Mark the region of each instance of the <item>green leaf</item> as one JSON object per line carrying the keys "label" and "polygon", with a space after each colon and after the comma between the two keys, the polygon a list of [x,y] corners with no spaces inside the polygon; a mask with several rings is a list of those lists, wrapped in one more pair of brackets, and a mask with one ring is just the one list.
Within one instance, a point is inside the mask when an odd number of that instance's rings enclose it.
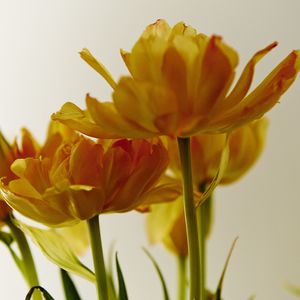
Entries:
{"label": "green leaf", "polygon": [[12,235],[10,233],[2,231],[0,231],[0,241],[1,241],[8,246],[10,246],[14,240]]}
{"label": "green leaf", "polygon": [[121,268],[120,267],[117,254],[116,252],[116,264],[118,280],[119,288],[119,300],[128,300],[127,292],[125,283]]}
{"label": "green leaf", "polygon": [[299,297],[300,299],[300,286],[297,286],[289,284],[287,287],[287,289],[295,295]]}
{"label": "green leaf", "polygon": [[40,229],[33,227],[27,225],[19,221],[15,221],[17,226],[26,234],[30,237],[48,259],[61,268],[67,271],[78,275],[90,281],[95,282],[95,277],[94,273],[81,263],[72,250],[70,246],[60,234],[56,231],[52,229],[46,230]]}
{"label": "green leaf", "polygon": [[223,177],[224,173],[226,170],[228,164],[229,156],[229,133],[227,133],[225,142],[223,150],[221,154],[221,156],[217,172],[216,173],[210,184],[209,184],[204,192],[201,196],[196,205],[197,207],[203,203],[204,203],[204,201],[210,197],[217,186],[220,182]]}
{"label": "green leaf", "polygon": [[40,286],[35,286],[31,288],[26,296],[25,300],[30,300],[35,290],[40,290],[43,295],[45,299],[46,300],[55,300],[47,291],[47,290]]}
{"label": "green leaf", "polygon": [[165,280],[158,264],[150,253],[146,248],[143,248],[143,249],[146,254],[150,259],[154,266],[159,277],[162,287],[164,296],[164,300],[168,300],[170,299],[169,296],[168,291]]}
{"label": "green leaf", "polygon": [[81,299],[73,282],[67,271],[60,269],[60,272],[64,290],[65,298],[67,300],[81,300]]}
{"label": "green leaf", "polygon": [[217,289],[215,295],[215,300],[221,300],[221,296],[223,284],[224,279],[227,268],[233,251],[235,246],[238,239],[238,236],[233,242],[228,254],[223,270],[221,275]]}
{"label": "green leaf", "polygon": [[114,254],[113,256],[114,248],[114,242],[110,245],[109,250],[109,252],[107,268],[106,273],[107,278],[107,282],[109,298],[111,300],[116,300],[118,299],[117,296],[115,285],[113,278],[113,270],[112,268],[113,264],[113,260]]}
{"label": "green leaf", "polygon": [[7,247],[15,263],[20,271],[26,280],[26,273],[25,275],[23,264],[21,259],[20,258],[12,248],[11,245],[14,241],[14,240],[13,236],[9,233],[1,231],[0,232],[0,241],[4,243]]}

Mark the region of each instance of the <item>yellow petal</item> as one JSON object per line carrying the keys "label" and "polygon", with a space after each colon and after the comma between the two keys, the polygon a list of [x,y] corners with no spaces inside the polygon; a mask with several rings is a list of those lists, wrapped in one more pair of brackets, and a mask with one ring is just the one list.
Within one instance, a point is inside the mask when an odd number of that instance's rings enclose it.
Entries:
{"label": "yellow petal", "polygon": [[218,107],[217,109],[221,110],[225,107],[232,107],[242,100],[246,95],[249,89],[252,82],[254,73],[255,65],[267,54],[275,47],[277,46],[277,42],[273,42],[273,43],[269,45],[263,49],[254,54],[254,55],[248,63],[242,73],[240,77],[232,91],[224,100]]}
{"label": "yellow petal", "polygon": [[179,199],[170,203],[163,203],[156,205],[151,206],[151,211],[147,218],[147,224],[146,222],[148,236],[151,243],[155,243],[163,241],[163,240],[169,233],[171,231],[174,224],[183,210],[183,202],[181,196]]}
{"label": "yellow petal", "polygon": [[77,130],[85,134],[94,137],[113,138],[117,137],[115,135],[104,131],[100,126],[94,123],[87,112],[82,110],[74,104],[70,102],[66,102],[62,107],[60,111],[52,115],[52,119],[58,121],[75,130]]}
{"label": "yellow petal", "polygon": [[47,202],[40,199],[32,198],[19,195],[12,193],[1,181],[0,185],[0,189],[1,197],[15,210],[19,212],[25,216],[34,220],[41,223],[45,224],[49,226],[57,226],[57,224],[68,224],[75,221],[69,218],[63,211],[57,210],[50,206]]}
{"label": "yellow petal", "polygon": [[142,128],[135,124],[125,121],[122,117],[116,110],[113,104],[109,102],[102,103],[91,97],[87,96],[86,100],[87,106],[92,118],[97,125],[104,130],[100,133],[99,131],[98,137],[105,138],[109,135],[111,136],[107,138],[116,138],[129,137],[133,138],[152,137],[155,135],[154,134]]}
{"label": "yellow petal", "polygon": [[238,105],[227,112],[223,113],[220,117],[216,119],[214,123],[223,130],[229,130],[242,125],[248,122],[259,118],[276,104],[281,96],[295,80],[296,76],[300,69],[300,51],[294,51],[286,57],[262,82],[259,86],[242,101]]}
{"label": "yellow petal", "polygon": [[124,77],[120,81],[115,91],[113,96],[115,107],[123,118],[134,124],[141,130],[148,131],[150,137],[157,135],[159,131],[164,130],[167,135],[170,131],[173,132],[177,125],[177,116],[178,112],[176,95],[169,89],[163,86],[157,86],[135,81],[128,77]]}
{"label": "yellow petal", "polygon": [[69,246],[75,254],[82,255],[85,253],[89,245],[89,235],[87,226],[87,222],[83,221],[71,226],[65,227],[58,229],[57,230],[59,234],[63,237],[65,241]]}
{"label": "yellow petal", "polygon": [[217,102],[225,96],[233,79],[234,74],[234,70],[238,62],[238,57],[235,51],[223,43],[222,42],[220,37],[216,36],[212,36],[208,44],[201,64],[201,69],[197,72],[201,72],[201,75],[199,79],[196,97],[195,110],[199,115],[206,116]]}
{"label": "yellow petal", "polygon": [[104,65],[99,62],[90,52],[88,49],[84,48],[80,53],[81,58],[86,62],[96,71],[102,76],[113,89],[115,89],[116,83],[113,78],[112,76],[104,66]]}

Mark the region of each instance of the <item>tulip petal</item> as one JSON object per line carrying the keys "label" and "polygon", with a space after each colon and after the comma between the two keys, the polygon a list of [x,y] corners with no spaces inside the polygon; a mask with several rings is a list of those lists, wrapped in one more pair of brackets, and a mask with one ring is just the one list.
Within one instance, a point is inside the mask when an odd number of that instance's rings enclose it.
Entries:
{"label": "tulip petal", "polygon": [[171,230],[178,217],[181,213],[183,209],[183,202],[181,197],[178,199],[170,203],[163,203],[156,205],[151,206],[151,212],[147,218],[147,224],[146,222],[148,236],[151,243],[156,243],[160,242],[164,240],[165,236],[167,236]]}
{"label": "tulip petal", "polygon": [[229,130],[242,125],[248,122],[259,118],[276,104],[281,96],[289,87],[293,83],[300,68],[300,51],[293,51],[265,78],[259,86],[234,108],[220,115],[213,123],[223,130]]}
{"label": "tulip petal", "polygon": [[57,226],[57,224],[68,224],[75,221],[70,219],[63,211],[57,210],[53,208],[46,202],[41,199],[20,196],[11,192],[1,181],[0,183],[0,189],[1,197],[15,210],[19,212],[25,216],[34,220],[45,224],[49,226]]}
{"label": "tulip petal", "polygon": [[116,138],[115,135],[104,131],[101,127],[93,122],[89,115],[87,111],[84,111],[74,104],[70,102],[66,102],[62,107],[60,111],[52,115],[52,119],[60,122],[73,129],[73,130],[77,130],[87,135],[94,137],[112,138]]}
{"label": "tulip petal", "polygon": [[153,149],[151,154],[143,156],[139,163],[134,170],[120,188],[117,194],[117,198],[110,202],[108,207],[104,207],[106,211],[128,211],[136,208],[143,204],[143,194],[149,191],[156,182],[163,171],[167,167],[168,159],[166,150],[161,146],[157,145],[153,145]]}
{"label": "tulip petal", "polygon": [[221,42],[221,38],[217,36],[212,36],[210,39],[205,51],[204,56],[198,71],[201,72],[200,78],[198,84],[196,95],[195,111],[202,116],[206,116],[218,101],[226,95],[234,76],[234,70],[238,62],[238,57],[236,52],[228,46]]}
{"label": "tulip petal", "polygon": [[86,99],[87,107],[90,113],[93,120],[99,127],[103,129],[105,134],[98,134],[98,137],[105,138],[109,135],[106,132],[110,133],[111,137],[109,138],[116,138],[129,137],[133,138],[152,137],[154,136],[154,134],[142,128],[137,125],[127,121],[123,119],[114,106],[113,103],[107,102],[102,103],[93,98],[88,95]]}
{"label": "tulip petal", "polygon": [[113,89],[115,89],[116,85],[116,83],[113,78],[112,76],[102,63],[101,63],[92,55],[88,49],[84,48],[80,53],[81,58],[87,63],[97,72],[102,76]]}
{"label": "tulip petal", "polygon": [[101,169],[103,154],[103,147],[99,144],[95,144],[88,140],[82,139],[72,150],[69,162],[69,176],[71,176],[71,181],[75,184],[87,185],[98,186],[101,184],[101,178],[103,175],[101,174],[102,168]]}
{"label": "tulip petal", "polygon": [[115,107],[123,118],[134,124],[141,130],[149,133],[148,137],[156,136],[158,132],[163,130],[167,134],[174,131],[177,125],[177,116],[178,112],[176,95],[169,89],[163,86],[155,85],[151,85],[147,83],[138,82],[128,77],[124,77],[120,81],[113,96]]}
{"label": "tulip petal", "polygon": [[274,48],[277,46],[277,42],[273,42],[273,43],[269,45],[263,49],[254,54],[254,55],[251,59],[247,64],[231,93],[217,106],[217,110],[221,110],[227,107],[229,108],[232,107],[241,101],[246,95],[249,89],[253,79],[255,66],[260,60]]}
{"label": "tulip petal", "polygon": [[58,229],[57,228],[58,233],[62,236],[71,249],[73,250],[75,254],[82,255],[84,254],[87,249],[89,245],[89,235],[88,231],[87,222],[83,221],[71,226],[65,227]]}

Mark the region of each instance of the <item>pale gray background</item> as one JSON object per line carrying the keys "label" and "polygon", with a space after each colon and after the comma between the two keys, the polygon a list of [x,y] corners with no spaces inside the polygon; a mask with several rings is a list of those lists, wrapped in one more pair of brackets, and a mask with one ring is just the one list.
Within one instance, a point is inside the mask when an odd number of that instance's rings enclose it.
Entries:
{"label": "pale gray background", "polygon": [[[60,0],[44,1],[38,0],[8,1],[0,0],[0,127],[11,140],[24,124],[31,129],[42,142],[50,113],[57,111],[66,100],[71,100],[83,108],[86,91],[102,99],[110,99],[111,91],[106,83],[79,58],[78,51],[87,46],[111,71],[116,79],[126,71],[119,55],[119,48],[130,49],[146,25],[153,22],[158,18],[166,18],[171,25],[181,20],[208,34],[218,33],[240,53],[241,66],[245,66],[246,60],[255,52],[276,39],[280,46],[264,59],[257,69],[256,83],[292,49],[300,48],[300,0],[255,0],[247,1],[235,0],[187,1],[171,0],[166,1],[126,0],[96,1]],[[300,285],[300,201],[299,197],[300,145],[299,127],[300,91],[300,80],[292,88],[269,115],[271,123],[265,152],[259,163],[238,183],[229,187],[218,189],[214,231],[209,243],[208,284],[213,289],[216,285],[228,250],[233,239],[238,235],[239,239],[224,284],[224,298],[232,300],[246,299],[254,293],[257,300],[268,300],[297,299],[285,291],[285,286],[288,282]],[[117,240],[117,247],[126,278],[131,299],[161,299],[160,287],[153,268],[140,248],[148,244],[144,234],[144,216],[133,214],[108,216],[103,218],[103,228],[104,244],[107,249],[112,240]],[[1,299],[24,299],[27,288],[4,246],[0,245],[0,273]],[[63,298],[56,270],[34,249],[42,284],[59,299]],[[153,247],[152,251],[164,270],[173,296],[176,288],[174,259],[160,247]],[[77,279],[83,299],[95,299],[94,287],[83,280]],[[84,259],[87,264],[92,264],[88,253]]]}

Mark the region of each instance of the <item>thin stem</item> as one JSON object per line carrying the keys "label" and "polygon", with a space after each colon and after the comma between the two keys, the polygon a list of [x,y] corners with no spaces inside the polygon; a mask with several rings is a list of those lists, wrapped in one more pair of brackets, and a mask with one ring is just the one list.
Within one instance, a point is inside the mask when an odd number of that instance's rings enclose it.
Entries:
{"label": "thin stem", "polygon": [[194,203],[193,194],[193,190],[192,171],[191,166],[190,143],[190,138],[178,138],[179,151],[182,169],[183,186],[184,198],[184,208],[186,225],[188,245],[189,252],[190,288],[190,300],[205,300],[202,298],[200,298],[200,289],[201,291],[200,282],[201,284],[200,275],[200,268],[199,270],[200,262],[199,247],[198,232],[196,216],[196,211]]}
{"label": "thin stem", "polygon": [[[201,295],[201,299],[206,299],[206,294],[205,290],[206,286],[206,231],[205,210],[203,206],[207,203],[206,202],[202,205],[200,205],[197,209],[197,219],[199,238],[200,258],[200,264],[199,268],[200,272],[200,285],[201,289],[200,291]],[[206,201],[209,200],[208,198]]]}
{"label": "thin stem", "polygon": [[107,282],[105,266],[102,246],[100,230],[99,217],[95,216],[87,221],[88,225],[91,244],[92,253],[96,279],[97,292],[99,300],[109,300],[108,295]]}
{"label": "thin stem", "polygon": [[179,256],[177,257],[178,265],[178,300],[185,300],[186,292],[186,257],[184,256]]}
{"label": "thin stem", "polygon": [[[11,217],[8,217],[5,223],[9,228],[19,248],[22,260],[22,266],[24,274],[26,278],[25,278],[30,288],[34,286],[39,286],[39,282],[37,273],[34,261],[26,238],[23,232],[15,225],[11,219]],[[42,300],[42,297],[40,292],[39,291],[35,291],[33,295],[33,299],[36,300]]]}
{"label": "thin stem", "polygon": [[[200,259],[200,271],[201,275],[200,278],[202,282],[201,285],[203,288],[201,291],[203,297],[206,299],[206,277],[207,267],[206,255],[207,239],[210,232],[211,225],[212,219],[212,212],[213,198],[211,194],[197,209],[197,220],[199,237]],[[206,192],[207,184],[204,183],[199,185],[198,190],[202,193]]]}

